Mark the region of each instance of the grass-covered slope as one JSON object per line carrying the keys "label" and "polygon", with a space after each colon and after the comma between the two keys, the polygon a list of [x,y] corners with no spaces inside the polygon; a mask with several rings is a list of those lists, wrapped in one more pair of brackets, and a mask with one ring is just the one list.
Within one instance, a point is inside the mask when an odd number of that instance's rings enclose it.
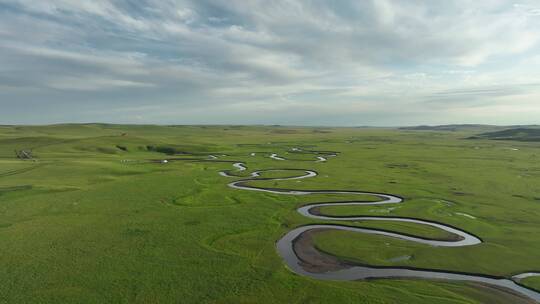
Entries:
{"label": "grass-covered slope", "polygon": [[513,128],[499,131],[483,133],[478,135],[473,136],[472,138],[477,139],[505,140],[510,140],[530,142],[540,142],[540,128]]}
{"label": "grass-covered slope", "polygon": [[[187,152],[203,158],[212,153],[222,160],[243,160],[250,169],[281,168],[315,169],[320,175],[309,180],[256,182],[260,185],[304,189],[350,189],[393,193],[407,198],[405,204],[393,209],[385,207],[328,207],[320,212],[343,215],[355,214],[409,216],[438,221],[461,228],[481,237],[485,242],[479,246],[458,248],[437,248],[421,246],[386,238],[330,231],[317,235],[316,244],[322,250],[351,261],[382,265],[399,265],[481,273],[504,276],[540,268],[540,164],[540,147],[538,143],[520,142],[510,146],[503,141],[465,140],[473,132],[410,132],[386,129],[257,127],[241,126],[138,126],[91,124],[43,126],[0,126],[0,303],[509,303],[504,294],[481,286],[459,283],[406,280],[386,280],[351,282],[318,281],[293,274],[283,264],[275,249],[275,242],[285,233],[295,227],[313,222],[297,213],[296,207],[319,201],[346,200],[346,196],[287,196],[235,190],[227,187],[228,179],[218,175],[217,171],[232,168],[229,163],[177,161],[166,164],[146,161],[175,157],[188,157]],[[411,224],[359,222],[352,225],[380,228],[424,236],[447,237],[439,231]],[[311,156],[289,152],[291,147],[342,152],[327,162],[314,163]],[[32,149],[33,160],[17,160],[14,150]],[[295,161],[279,161],[268,158],[272,152]],[[536,278],[522,282],[538,287]]]}

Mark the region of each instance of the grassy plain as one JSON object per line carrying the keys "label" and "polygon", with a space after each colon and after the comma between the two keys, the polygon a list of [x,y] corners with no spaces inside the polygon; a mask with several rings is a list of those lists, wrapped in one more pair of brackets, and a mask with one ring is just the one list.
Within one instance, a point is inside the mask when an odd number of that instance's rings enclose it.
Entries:
{"label": "grassy plain", "polygon": [[[0,282],[0,303],[504,303],[505,299],[484,288],[464,283],[411,280],[384,280],[353,282],[326,282],[299,276],[287,270],[274,248],[276,240],[292,228],[314,222],[296,213],[295,208],[307,203],[348,199],[340,195],[291,196],[235,190],[227,187],[228,179],[218,175],[217,171],[232,168],[230,163],[180,161],[163,164],[146,161],[170,157],[160,151],[219,155],[221,160],[243,160],[250,169],[291,168],[316,170],[320,175],[314,178],[295,181],[260,181],[252,184],[284,188],[360,190],[393,193],[404,197],[406,202],[392,209],[387,206],[343,207],[324,207],[320,212],[337,215],[381,215],[408,216],[438,221],[458,227],[484,239],[482,245],[459,248],[435,248],[382,237],[331,231],[318,234],[315,239],[318,248],[348,260],[379,265],[398,265],[435,268],[503,276],[540,269],[540,143],[464,139],[476,134],[474,130],[442,131],[417,131],[359,128],[314,128],[226,126],[140,126],[88,124],[83,125],[25,126],[0,126]],[[416,225],[379,222],[357,222],[350,225],[381,228],[425,236],[447,238],[441,231]],[[314,156],[286,152],[293,147],[341,152],[337,157],[316,164]],[[17,160],[14,150],[31,149],[36,160]],[[269,159],[270,152],[296,160],[282,161]],[[529,278],[522,282],[539,289],[538,278]],[[267,173],[275,178],[280,173]]]}

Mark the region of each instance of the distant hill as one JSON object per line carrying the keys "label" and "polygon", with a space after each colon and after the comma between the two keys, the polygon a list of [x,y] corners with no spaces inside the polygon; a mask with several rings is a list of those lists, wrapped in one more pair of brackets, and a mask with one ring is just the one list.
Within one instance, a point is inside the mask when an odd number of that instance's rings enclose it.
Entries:
{"label": "distant hill", "polygon": [[500,127],[491,125],[473,124],[451,124],[449,125],[441,125],[431,126],[427,125],[415,126],[403,127],[399,128],[400,130],[423,131],[452,131],[450,132],[458,131],[462,131],[478,129],[488,130],[502,128]]}
{"label": "distant hill", "polygon": [[470,139],[480,139],[503,140],[528,141],[533,142],[540,142],[540,128],[526,127],[519,127],[517,128],[507,129],[499,131],[483,133],[470,137]]}

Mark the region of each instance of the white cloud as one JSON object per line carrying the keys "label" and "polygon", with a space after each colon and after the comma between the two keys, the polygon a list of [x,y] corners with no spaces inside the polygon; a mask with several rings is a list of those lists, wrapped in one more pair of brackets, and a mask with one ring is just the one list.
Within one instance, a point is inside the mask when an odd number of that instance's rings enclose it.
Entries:
{"label": "white cloud", "polygon": [[83,78],[77,77],[55,77],[48,80],[46,84],[49,87],[54,89],[67,90],[94,91],[101,90],[125,88],[148,88],[155,87],[154,84],[138,82],[126,80],[106,78],[101,78],[98,76],[93,77],[87,77]]}
{"label": "white cloud", "polygon": [[231,111],[230,122],[239,122],[247,116],[256,118],[261,108],[268,109],[267,120],[303,122],[304,117],[321,119],[330,124],[339,122],[340,112],[348,123],[354,123],[354,117],[372,117],[377,124],[393,123],[405,107],[408,115],[398,120],[408,124],[439,117],[441,121],[466,117],[482,120],[480,112],[466,113],[467,109],[492,109],[489,113],[511,113],[507,120],[518,120],[520,111],[509,111],[500,105],[514,99],[513,107],[523,106],[533,112],[539,107],[531,102],[538,93],[540,78],[538,64],[540,21],[534,1],[515,3],[502,0],[437,2],[384,0],[326,2],[216,0],[212,2],[183,0],[173,1],[147,0],[134,7],[128,1],[24,0],[2,0],[0,6],[9,5],[10,9],[0,11],[0,86],[10,89],[0,93],[3,115],[12,117],[9,109],[38,99],[43,103],[73,101],[76,91],[85,91],[84,99],[98,109],[111,99],[118,100],[119,109],[135,109],[130,115],[135,118],[137,109],[147,109],[144,118],[177,117],[178,122],[216,117],[234,108],[243,108],[237,116]]}

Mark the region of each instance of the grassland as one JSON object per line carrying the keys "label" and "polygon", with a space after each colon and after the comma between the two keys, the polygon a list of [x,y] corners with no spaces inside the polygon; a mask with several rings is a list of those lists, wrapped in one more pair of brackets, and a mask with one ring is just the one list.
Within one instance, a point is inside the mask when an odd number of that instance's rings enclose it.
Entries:
{"label": "grassland", "polygon": [[[275,242],[290,229],[313,221],[298,214],[294,209],[307,203],[348,199],[344,196],[289,196],[235,190],[227,187],[227,180],[217,174],[218,170],[231,169],[231,163],[181,161],[164,164],[147,161],[190,153],[202,158],[209,154],[220,155],[219,160],[244,161],[250,170],[276,168],[315,169],[320,176],[308,180],[257,182],[252,185],[305,189],[349,189],[393,193],[405,197],[406,203],[394,209],[386,207],[324,207],[320,212],[337,215],[385,215],[408,216],[438,221],[458,227],[481,237],[485,242],[477,246],[457,248],[434,248],[386,238],[333,231],[318,234],[315,240],[317,248],[347,260],[378,265],[400,265],[508,276],[525,271],[540,270],[540,143],[466,139],[476,134],[467,129],[452,132],[354,128],[311,128],[223,126],[140,126],[89,124],[83,125],[26,126],[0,126],[0,282],[0,303],[505,303],[505,298],[483,287],[470,284],[413,280],[386,280],[351,282],[325,282],[299,276],[287,271],[275,249]],[[445,238],[444,232],[411,224],[358,222],[353,225]],[[341,152],[338,157],[316,163],[313,156],[287,152],[293,147]],[[14,150],[32,150],[35,160],[18,160]],[[539,289],[538,278],[528,278],[523,283]],[[267,157],[271,153],[296,160],[278,161]],[[410,255],[408,260],[395,258]],[[279,176],[277,172],[266,176]]]}

